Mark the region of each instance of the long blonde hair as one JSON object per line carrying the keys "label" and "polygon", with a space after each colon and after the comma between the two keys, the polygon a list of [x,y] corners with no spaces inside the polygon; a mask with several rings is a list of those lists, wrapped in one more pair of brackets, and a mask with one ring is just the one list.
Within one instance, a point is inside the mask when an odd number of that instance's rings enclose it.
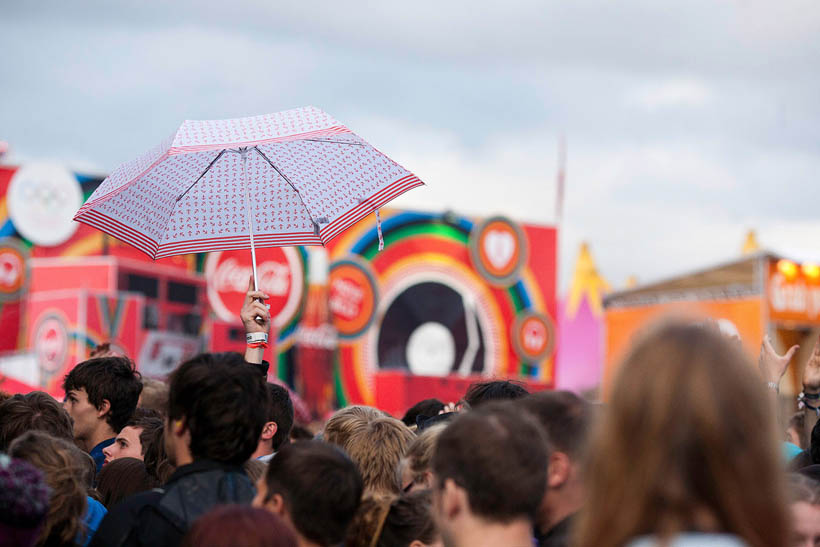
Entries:
{"label": "long blonde hair", "polygon": [[784,480],[776,437],[775,410],[766,397],[762,382],[739,349],[717,334],[697,325],[665,324],[637,343],[619,370],[608,405],[592,437],[586,478],[586,501],[576,528],[578,547],[620,547],[636,536],[653,535],[665,540],[681,533],[696,531],[735,534],[752,547],[770,547],[784,544],[788,535],[788,517],[785,509]]}

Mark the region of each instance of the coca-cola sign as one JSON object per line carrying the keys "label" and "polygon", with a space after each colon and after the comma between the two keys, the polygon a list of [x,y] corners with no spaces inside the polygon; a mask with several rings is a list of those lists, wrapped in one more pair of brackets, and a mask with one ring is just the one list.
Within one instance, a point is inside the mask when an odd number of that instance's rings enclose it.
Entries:
{"label": "coca-cola sign", "polygon": [[[268,294],[273,327],[278,329],[287,324],[297,311],[303,295],[303,267],[297,250],[291,247],[273,247],[256,249],[258,284],[259,290]],[[224,321],[239,321],[239,315],[252,273],[251,254],[249,250],[232,250],[210,253],[206,261],[205,270],[208,286],[207,291],[210,304],[217,316]]]}

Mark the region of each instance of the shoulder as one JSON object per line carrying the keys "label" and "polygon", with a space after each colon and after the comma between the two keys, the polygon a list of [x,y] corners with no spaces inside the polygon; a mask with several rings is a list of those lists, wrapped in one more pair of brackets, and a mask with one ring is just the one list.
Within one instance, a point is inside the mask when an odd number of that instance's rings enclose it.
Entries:
{"label": "shoulder", "polygon": [[157,490],[135,494],[127,498],[112,508],[102,520],[92,542],[91,546],[115,546],[126,545],[128,538],[132,531],[140,526],[140,513],[147,507],[158,505],[163,493]]}

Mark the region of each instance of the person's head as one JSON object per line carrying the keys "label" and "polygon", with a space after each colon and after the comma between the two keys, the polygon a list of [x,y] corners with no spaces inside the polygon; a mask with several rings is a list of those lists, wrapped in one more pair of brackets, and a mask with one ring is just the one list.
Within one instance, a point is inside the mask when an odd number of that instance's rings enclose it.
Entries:
{"label": "person's head", "polygon": [[105,465],[99,473],[97,481],[97,489],[102,498],[102,503],[109,509],[127,497],[137,493],[147,491],[160,485],[147,471],[144,462],[140,459],[129,457],[121,457]]}
{"label": "person's head", "polygon": [[6,451],[13,440],[27,431],[38,430],[44,431],[56,437],[70,440],[74,439],[72,420],[64,408],[52,396],[40,391],[35,391],[24,395],[18,394],[10,397],[0,404],[0,451]]}
{"label": "person's head", "polygon": [[164,430],[165,428],[164,423],[160,428],[152,433],[147,439],[141,438],[141,442],[143,449],[143,459],[147,472],[160,484],[165,484],[175,469],[175,467],[169,460],[165,447]]}
{"label": "person's head", "polygon": [[268,394],[264,379],[255,368],[246,364],[243,357],[237,353],[205,354],[197,356],[184,363],[171,375],[167,418],[165,426],[166,451],[172,464],[179,465],[202,459],[206,459],[227,464],[240,465],[248,459],[257,447],[258,440],[267,419]]}
{"label": "person's head", "polygon": [[530,529],[546,485],[547,446],[544,433],[532,417],[509,404],[496,403],[458,415],[440,434],[437,440],[433,457],[434,488],[433,493],[436,522],[446,544],[458,543],[460,537],[471,532],[479,525],[512,526],[524,526]]}
{"label": "person's head", "polygon": [[[602,547],[623,545],[636,535],[654,534],[663,539],[684,531],[713,531],[737,535],[751,547],[781,544],[787,532],[781,456],[773,416],[777,413],[770,404],[759,376],[738,347],[714,331],[696,325],[671,323],[656,328],[639,340],[621,365],[611,391],[609,403],[593,431],[588,452],[590,460],[585,471],[586,500],[577,526],[579,547]],[[611,509],[614,500],[629,500],[619,504],[617,513]]]}
{"label": "person's head", "polygon": [[143,389],[140,395],[138,403],[138,407],[155,411],[164,416],[167,412],[168,398],[168,384],[158,379],[145,377],[142,379],[143,385]]}
{"label": "person's head", "polygon": [[525,388],[518,383],[504,380],[496,380],[492,381],[471,384],[468,389],[464,397],[464,402],[468,404],[470,408],[474,408],[491,401],[499,401],[517,399],[525,396],[529,393]]}
{"label": "person's head", "polygon": [[183,539],[181,547],[199,547],[205,545],[212,547],[232,547],[238,545],[245,547],[297,547],[297,540],[295,534],[279,517],[265,510],[241,505],[226,505],[215,507],[196,520]]}
{"label": "person's head", "polygon": [[820,544],[820,483],[803,475],[797,474],[791,474],[789,478],[789,490],[792,531],[791,547],[814,547]]}
{"label": "person's head", "polygon": [[403,493],[432,488],[433,484],[432,461],[435,445],[438,437],[447,424],[439,424],[426,429],[411,442],[399,465],[398,471],[401,487]]}
{"label": "person's head", "polygon": [[438,399],[433,398],[420,401],[407,410],[402,418],[402,422],[409,427],[417,426],[416,418],[419,416],[424,416],[428,417],[437,416],[444,408],[444,403]]}
{"label": "person's head", "polygon": [[83,518],[86,507],[87,491],[85,481],[88,470],[83,453],[72,443],[66,440],[53,437],[41,431],[30,431],[13,440],[9,449],[9,456],[28,462],[44,473],[46,483],[50,489],[48,516],[38,539],[39,544],[73,545],[76,538],[84,535]]}
{"label": "person's head", "polygon": [[255,454],[256,457],[276,452],[289,438],[294,420],[294,408],[288,391],[285,387],[272,383],[266,383],[269,394],[269,401],[267,413],[267,420],[263,428]]}
{"label": "person's head", "polygon": [[48,513],[50,490],[41,471],[26,461],[15,459],[0,453],[0,512],[0,544],[27,547],[33,546],[38,538]]}
{"label": "person's head", "polygon": [[146,448],[156,431],[163,428],[163,420],[158,412],[142,408],[137,408],[132,416],[116,437],[114,443],[103,449],[106,464],[118,458],[128,457],[143,460]]}
{"label": "person's head", "polygon": [[74,421],[74,437],[89,450],[94,447],[88,443],[97,443],[111,437],[123,427],[135,410],[142,387],[141,378],[132,361],[125,357],[108,356],[91,359],[78,364],[65,376],[62,387],[65,392],[64,406]]}
{"label": "person's head", "polygon": [[285,444],[270,462],[264,478],[257,482],[257,495],[253,502],[254,507],[261,507],[283,517],[301,537],[316,544],[329,546],[342,542],[345,532],[359,505],[363,489],[362,479],[356,465],[338,447],[319,441],[311,440]]}
{"label": "person's head", "polygon": [[250,459],[243,464],[243,468],[250,481],[255,484],[257,483],[259,479],[263,477],[267,469],[267,465],[265,462],[254,459]]}
{"label": "person's head", "polygon": [[425,547],[442,545],[441,538],[437,530],[433,519],[430,490],[422,490],[403,495],[392,502],[384,522],[378,540],[377,547]]}
{"label": "person's head", "polygon": [[401,485],[397,473],[399,462],[404,456],[411,442],[415,439],[415,435],[399,420],[388,417],[382,417],[368,422],[359,430],[353,433],[343,447],[350,457],[357,465],[364,481],[365,489],[368,493],[397,494],[401,492]]}
{"label": "person's head", "polygon": [[539,528],[546,529],[581,508],[583,494],[581,472],[584,448],[591,419],[591,411],[589,403],[569,391],[543,391],[531,394],[515,401],[516,406],[529,413],[537,420],[547,434],[550,449],[549,454],[547,490],[540,509],[537,521]]}
{"label": "person's head", "polygon": [[294,442],[302,440],[310,440],[314,438],[314,434],[307,428],[303,426],[298,425],[294,425],[291,429],[289,438],[290,442]]}
{"label": "person's head", "polygon": [[342,447],[344,446],[351,435],[365,426],[367,422],[387,416],[384,412],[372,407],[360,405],[354,405],[336,411],[326,423],[322,433],[322,440],[329,443]]}
{"label": "person's head", "polygon": [[395,497],[382,495],[372,496],[365,493],[347,529],[343,543],[344,547],[375,547],[384,525],[391,503]]}

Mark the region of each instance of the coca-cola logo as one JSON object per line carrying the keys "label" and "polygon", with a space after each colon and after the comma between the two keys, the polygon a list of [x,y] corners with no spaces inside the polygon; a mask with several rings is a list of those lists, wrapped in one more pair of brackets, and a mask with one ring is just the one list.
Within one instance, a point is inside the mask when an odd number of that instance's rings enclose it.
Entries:
{"label": "coca-cola logo", "polygon": [[375,279],[366,263],[356,259],[347,259],[338,261],[331,265],[329,277],[329,309],[331,313],[334,326],[341,338],[353,338],[363,333],[371,323],[375,313],[377,301],[377,291],[375,283]]}
{"label": "coca-cola logo", "polygon": [[[273,326],[279,328],[287,324],[297,311],[303,292],[303,266],[297,250],[289,246],[256,249],[258,285],[259,290],[268,294]],[[209,303],[218,317],[225,321],[239,321],[239,315],[253,270],[250,250],[236,250],[210,253],[206,261],[205,271],[208,284]]]}

